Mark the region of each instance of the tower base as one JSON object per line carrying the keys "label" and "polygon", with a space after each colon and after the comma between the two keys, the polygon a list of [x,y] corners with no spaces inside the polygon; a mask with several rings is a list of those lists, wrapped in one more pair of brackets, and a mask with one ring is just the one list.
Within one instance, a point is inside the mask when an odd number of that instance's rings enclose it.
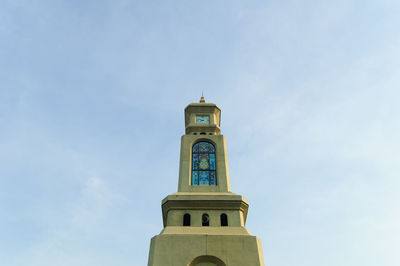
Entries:
{"label": "tower base", "polygon": [[[208,228],[197,228],[197,230],[193,227],[183,234],[174,234],[174,231],[180,231],[187,228],[170,228],[166,227],[162,233],[152,238],[150,249],[148,266],[264,266],[262,251],[261,242],[258,238],[249,234],[247,230],[243,227],[233,235],[229,235],[228,229],[225,233],[221,227],[219,234],[214,230],[209,231],[210,235],[200,231],[208,230]],[[202,234],[195,234],[198,232],[189,232],[194,229]]]}

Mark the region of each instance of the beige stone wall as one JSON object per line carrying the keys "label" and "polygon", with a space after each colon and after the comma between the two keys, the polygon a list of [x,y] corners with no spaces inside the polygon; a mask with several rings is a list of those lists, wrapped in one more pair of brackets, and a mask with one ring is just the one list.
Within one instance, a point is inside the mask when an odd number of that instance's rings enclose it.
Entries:
{"label": "beige stone wall", "polygon": [[228,266],[259,266],[264,265],[262,254],[261,242],[256,237],[248,235],[201,235],[163,234],[152,238],[148,266],[188,266],[196,257],[207,255],[214,256],[222,261]]}
{"label": "beige stone wall", "polygon": [[242,196],[229,192],[222,193],[216,192],[199,193],[183,192],[180,192],[167,196],[162,202],[162,209],[164,226],[171,225],[180,226],[182,222],[182,217],[184,213],[192,213],[196,216],[191,220],[196,224],[199,222],[198,217],[207,212],[212,220],[211,223],[214,225],[220,224],[217,221],[222,213],[228,214],[228,222],[229,226],[244,226],[247,218],[248,204],[247,200]]}
{"label": "beige stone wall", "polygon": [[[192,103],[185,108],[185,133],[188,134],[196,133],[198,134],[202,132],[207,133],[216,134],[220,134],[220,125],[221,111],[219,107],[212,103]],[[200,125],[196,123],[196,115],[206,115],[210,117],[210,124],[204,124]]]}
{"label": "beige stone wall", "polygon": [[210,226],[214,226],[219,227],[221,226],[220,221],[220,214],[225,213],[228,217],[228,226],[244,226],[243,217],[242,212],[238,210],[214,210],[204,209],[202,210],[172,210],[168,212],[167,217],[167,226],[183,226],[183,218],[184,214],[190,214],[191,218],[191,226],[202,226],[202,222],[201,220],[204,213],[208,213],[210,220]]}

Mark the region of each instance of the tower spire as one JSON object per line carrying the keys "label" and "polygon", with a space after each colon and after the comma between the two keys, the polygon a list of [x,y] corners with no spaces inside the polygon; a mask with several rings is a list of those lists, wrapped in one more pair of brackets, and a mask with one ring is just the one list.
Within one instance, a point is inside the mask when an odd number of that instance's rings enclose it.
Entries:
{"label": "tower spire", "polygon": [[205,103],[205,99],[202,91],[202,97],[201,95],[200,103]]}

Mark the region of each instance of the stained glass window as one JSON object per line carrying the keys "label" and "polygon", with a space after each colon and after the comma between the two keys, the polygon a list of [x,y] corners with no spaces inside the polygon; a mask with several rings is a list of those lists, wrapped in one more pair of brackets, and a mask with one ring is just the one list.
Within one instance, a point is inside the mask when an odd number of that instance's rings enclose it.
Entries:
{"label": "stained glass window", "polygon": [[216,173],[216,162],[215,149],[214,145],[209,142],[205,141],[200,141],[195,144],[192,149],[192,185],[207,186],[217,186]]}

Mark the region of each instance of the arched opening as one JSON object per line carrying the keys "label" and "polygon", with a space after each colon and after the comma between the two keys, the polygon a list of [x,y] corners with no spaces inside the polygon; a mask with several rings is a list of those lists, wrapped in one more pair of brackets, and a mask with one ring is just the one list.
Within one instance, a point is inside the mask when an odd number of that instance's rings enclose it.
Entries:
{"label": "arched opening", "polygon": [[207,214],[203,214],[202,217],[202,226],[209,226],[209,215]]}
{"label": "arched opening", "polygon": [[190,214],[186,213],[185,215],[184,213],[183,220],[183,226],[190,226],[191,220]]}
{"label": "arched opening", "polygon": [[217,186],[216,167],[216,153],[215,146],[211,142],[205,141],[199,141],[193,145],[192,150],[192,176],[191,185],[196,186]]}
{"label": "arched opening", "polygon": [[228,226],[228,218],[226,214],[224,212],[223,215],[222,213],[220,217],[221,225],[222,226]]}
{"label": "arched opening", "polygon": [[226,264],[220,259],[214,256],[206,255],[201,256],[197,257],[188,264],[186,265],[189,266],[226,266]]}

